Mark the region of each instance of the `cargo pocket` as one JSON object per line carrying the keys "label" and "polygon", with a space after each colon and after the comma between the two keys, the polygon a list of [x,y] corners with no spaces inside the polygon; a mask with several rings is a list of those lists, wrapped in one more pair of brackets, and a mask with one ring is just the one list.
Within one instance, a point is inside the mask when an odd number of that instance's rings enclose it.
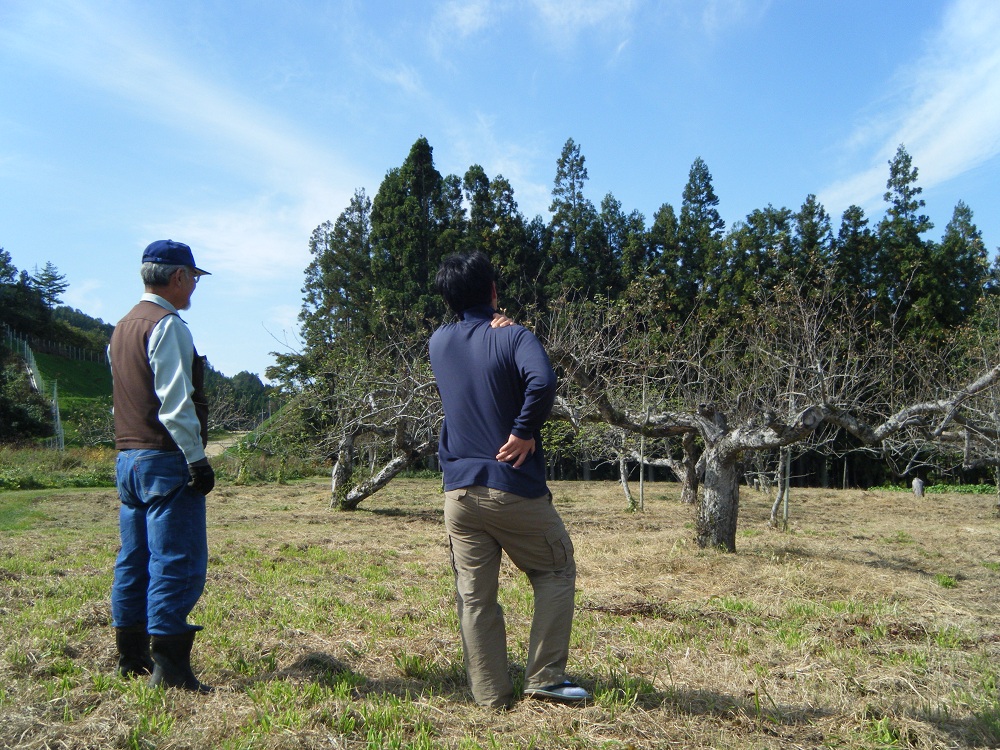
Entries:
{"label": "cargo pocket", "polygon": [[573,559],[574,549],[570,538],[565,528],[561,523],[548,529],[545,533],[545,537],[551,551],[553,560],[553,567],[557,570],[564,568]]}

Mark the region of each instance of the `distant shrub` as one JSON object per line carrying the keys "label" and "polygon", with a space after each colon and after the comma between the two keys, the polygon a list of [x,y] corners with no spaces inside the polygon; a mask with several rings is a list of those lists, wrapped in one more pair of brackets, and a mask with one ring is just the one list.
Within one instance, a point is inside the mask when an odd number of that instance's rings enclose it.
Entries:
{"label": "distant shrub", "polygon": [[212,465],[218,478],[238,484],[277,483],[306,478],[326,473],[330,470],[322,462],[292,451],[284,451],[277,453],[261,450],[246,441],[242,441],[211,460]]}
{"label": "distant shrub", "polygon": [[941,494],[946,493],[971,494],[997,494],[997,486],[989,484],[977,484],[975,485],[933,485],[925,488],[925,492],[932,494],[937,493]]}
{"label": "distant shrub", "polygon": [[422,469],[403,470],[398,476],[402,478],[429,479],[440,479],[442,475],[442,472],[435,470],[424,468]]}
{"label": "distant shrub", "polygon": [[0,447],[0,490],[50,489],[76,487],[113,487],[115,483],[115,450],[108,448],[69,448],[64,451],[30,448]]}
{"label": "distant shrub", "polygon": [[[925,485],[924,490],[924,494],[945,494],[949,493],[960,494],[987,494],[989,495],[997,493],[997,486],[990,484],[960,485],[935,484],[933,485]],[[870,488],[873,491],[900,492],[912,492],[912,487],[900,485],[888,484]]]}

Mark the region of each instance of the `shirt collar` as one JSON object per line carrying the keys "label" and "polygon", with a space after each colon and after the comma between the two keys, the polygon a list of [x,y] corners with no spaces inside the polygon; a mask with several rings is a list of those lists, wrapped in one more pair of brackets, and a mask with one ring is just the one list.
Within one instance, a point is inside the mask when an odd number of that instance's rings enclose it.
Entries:
{"label": "shirt collar", "polygon": [[179,314],[179,312],[170,302],[156,294],[146,292],[142,295],[141,300],[151,302],[160,306],[175,314]]}
{"label": "shirt collar", "polygon": [[479,320],[491,320],[495,311],[491,305],[479,305],[465,309],[461,316],[463,320],[468,320],[472,319]]}

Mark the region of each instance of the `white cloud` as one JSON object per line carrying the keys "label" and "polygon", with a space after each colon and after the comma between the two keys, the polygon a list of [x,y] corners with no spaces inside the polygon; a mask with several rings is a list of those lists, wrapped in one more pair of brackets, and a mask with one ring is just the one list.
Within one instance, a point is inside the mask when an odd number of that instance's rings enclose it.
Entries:
{"label": "white cloud", "polygon": [[149,237],[173,237],[191,245],[200,266],[213,273],[223,270],[229,283],[250,292],[261,286],[291,283],[290,292],[297,298],[302,271],[309,261],[308,238],[317,225],[327,220],[332,220],[348,206],[351,191],[332,190],[322,179],[301,183],[297,195],[261,195],[237,204],[206,206],[192,213],[175,215],[146,228]]}
{"label": "white cloud", "polygon": [[927,41],[924,53],[912,64],[900,71],[898,98],[904,103],[897,109],[885,112],[880,121],[863,123],[849,138],[849,148],[868,148],[869,162],[854,174],[831,185],[820,193],[823,202],[832,210],[840,210],[852,203],[868,208],[882,199],[888,174],[888,165],[899,144],[904,144],[919,172],[918,183],[926,189],[984,164],[1000,154],[1000,30],[1000,5],[992,0],[958,0],[945,12],[943,26]]}
{"label": "white cloud", "polygon": [[120,5],[108,3],[95,10],[93,4],[71,0],[55,0],[37,12],[24,14],[22,25],[6,34],[0,29],[0,41],[16,45],[21,52],[58,69],[68,77],[105,91],[147,120],[192,134],[213,145],[212,151],[230,164],[253,165],[251,173],[271,188],[296,193],[301,185],[319,175],[338,175],[345,184],[359,183],[356,169],[300,131],[293,122],[272,113],[249,98],[212,81],[204,72],[184,64],[191,58],[166,31],[147,28],[153,19],[132,20]]}
{"label": "white cloud", "polygon": [[290,215],[289,210],[263,197],[244,205],[225,208],[211,207],[202,212],[172,217],[168,220],[148,227],[147,234],[151,237],[171,237],[192,245],[198,265],[211,273],[224,275],[231,284],[235,279],[245,284],[271,284],[277,279],[300,274],[307,262],[306,238],[309,232],[300,225],[298,217]]}
{"label": "white cloud", "polygon": [[544,23],[552,29],[558,29],[571,36],[586,28],[601,26],[614,21],[624,20],[630,15],[636,3],[631,0],[576,0],[570,3],[563,0],[530,0],[530,3],[540,15]]}
{"label": "white cloud", "polygon": [[452,32],[462,37],[468,37],[480,32],[488,26],[493,8],[490,0],[452,0],[443,5],[438,12],[438,22],[434,25],[441,28],[442,36],[447,38]]}
{"label": "white cloud", "polygon": [[63,304],[81,310],[94,317],[103,318],[107,313],[104,302],[106,296],[105,283],[95,279],[86,279],[79,282],[74,281],[63,295]]}
{"label": "white cloud", "polygon": [[419,71],[412,66],[400,64],[393,67],[377,67],[373,69],[374,74],[383,81],[399,89],[407,95],[416,98],[425,96],[426,92]]}
{"label": "white cloud", "polygon": [[734,26],[741,25],[749,19],[757,20],[765,15],[771,3],[770,0],[709,0],[703,4],[701,14],[701,23],[704,30],[707,34],[712,35],[725,31]]}

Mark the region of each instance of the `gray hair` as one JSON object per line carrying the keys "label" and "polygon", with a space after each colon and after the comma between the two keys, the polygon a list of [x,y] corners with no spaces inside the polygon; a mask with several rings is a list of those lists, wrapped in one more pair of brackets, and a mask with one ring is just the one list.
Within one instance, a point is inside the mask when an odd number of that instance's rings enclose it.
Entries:
{"label": "gray hair", "polygon": [[159,287],[168,285],[171,277],[178,269],[187,269],[186,265],[174,265],[148,262],[142,263],[140,274],[143,282],[146,286],[155,287]]}

